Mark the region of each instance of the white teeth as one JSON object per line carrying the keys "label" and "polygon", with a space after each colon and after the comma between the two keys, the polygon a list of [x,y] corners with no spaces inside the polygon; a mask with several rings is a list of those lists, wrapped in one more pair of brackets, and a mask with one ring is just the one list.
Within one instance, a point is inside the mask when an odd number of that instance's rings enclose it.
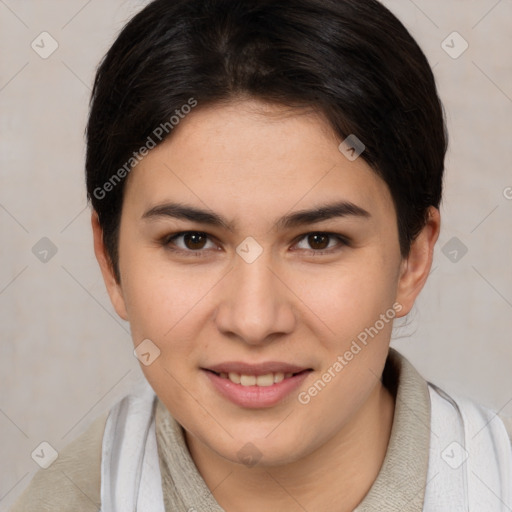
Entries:
{"label": "white teeth", "polygon": [[[240,374],[234,373],[235,372],[230,372],[229,375],[229,380],[237,384],[240,384],[241,381]],[[222,377],[222,374],[221,375]]]}
{"label": "white teeth", "polygon": [[274,384],[274,377],[272,373],[268,374],[262,375],[261,376],[257,376],[256,381],[256,385],[259,386],[266,387],[270,386]]}
{"label": "white teeth", "polygon": [[256,385],[257,378],[255,377],[257,376],[241,375],[240,378],[240,384],[243,386],[251,386]]}
{"label": "white teeth", "polygon": [[226,372],[220,373],[220,377],[228,379],[236,384],[240,384],[243,386],[255,386],[267,387],[280,382],[287,378],[292,377],[293,373],[287,373],[279,372],[256,376],[252,375],[245,375],[234,372],[224,373]]}

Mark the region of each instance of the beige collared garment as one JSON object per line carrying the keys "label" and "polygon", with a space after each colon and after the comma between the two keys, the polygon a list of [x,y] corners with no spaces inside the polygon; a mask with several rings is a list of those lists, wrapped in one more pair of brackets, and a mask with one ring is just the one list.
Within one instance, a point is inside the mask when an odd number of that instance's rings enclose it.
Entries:
{"label": "beige collared garment", "polygon": [[[375,481],[355,512],[422,512],[428,464],[430,429],[430,401],[427,383],[406,358],[394,349],[390,349],[382,379],[395,398],[395,412],[389,444],[383,464]],[[47,470],[39,470],[10,512],[60,512],[69,511],[98,512],[100,505],[101,457],[103,433],[108,412],[96,419],[85,432],[61,451],[57,460]],[[186,512],[193,509],[203,512],[223,512],[198,471],[186,445],[182,427],[176,422],[159,399],[156,409],[156,431],[165,507],[166,512]],[[512,425],[505,421],[510,438],[512,442]]]}

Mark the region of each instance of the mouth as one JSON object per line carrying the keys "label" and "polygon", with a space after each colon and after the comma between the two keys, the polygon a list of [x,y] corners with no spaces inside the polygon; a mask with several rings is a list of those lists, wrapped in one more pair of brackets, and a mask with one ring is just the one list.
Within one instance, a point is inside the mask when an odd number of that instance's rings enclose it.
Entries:
{"label": "mouth", "polygon": [[268,387],[301,374],[312,371],[310,368],[295,372],[270,372],[258,375],[234,372],[218,372],[208,369],[203,369],[206,371],[214,374],[218,377],[228,380],[235,384],[238,384],[245,387],[253,386],[264,387]]}
{"label": "mouth", "polygon": [[243,373],[239,371],[220,371],[222,368],[200,368],[209,386],[221,396],[238,406],[249,409],[258,409],[270,408],[277,405],[296,391],[314,370],[310,368],[302,369],[297,367],[291,368],[295,371],[275,371],[263,370],[257,371],[253,369],[244,369]]}

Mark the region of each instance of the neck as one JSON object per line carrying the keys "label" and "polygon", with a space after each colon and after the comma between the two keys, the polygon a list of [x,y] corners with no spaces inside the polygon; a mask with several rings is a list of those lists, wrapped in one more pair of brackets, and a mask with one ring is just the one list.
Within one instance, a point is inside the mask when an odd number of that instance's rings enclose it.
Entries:
{"label": "neck", "polygon": [[354,417],[331,439],[306,457],[285,466],[262,467],[256,466],[248,468],[232,462],[220,456],[186,431],[186,439],[191,455],[200,473],[220,506],[227,512],[241,511],[248,512],[266,510],[287,511],[321,510],[325,512],[350,512],[358,505],[370,489],[378,474],[384,460],[390,436],[394,413],[394,400],[389,390],[378,381],[370,396]]}

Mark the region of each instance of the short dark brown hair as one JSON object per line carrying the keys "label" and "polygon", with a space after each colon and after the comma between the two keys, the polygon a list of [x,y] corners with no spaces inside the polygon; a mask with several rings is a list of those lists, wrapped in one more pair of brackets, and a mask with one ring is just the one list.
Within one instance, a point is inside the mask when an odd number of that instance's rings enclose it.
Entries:
{"label": "short dark brown hair", "polygon": [[156,145],[172,134],[172,129],[157,141],[153,135],[158,126],[168,126],[172,117],[193,99],[199,107],[244,96],[298,108],[308,107],[322,113],[340,139],[355,134],[366,145],[362,157],[388,185],[396,210],[401,253],[406,258],[411,243],[424,226],[429,206],[440,206],[447,139],[446,126],[432,71],[424,54],[401,22],[381,4],[372,0],[154,0],[128,22],[102,60],[95,77],[87,130],[86,177],[88,198],[99,217],[105,244],[116,278],[120,281],[118,266],[118,238],[125,177],[135,162],[134,156],[151,138]]}

